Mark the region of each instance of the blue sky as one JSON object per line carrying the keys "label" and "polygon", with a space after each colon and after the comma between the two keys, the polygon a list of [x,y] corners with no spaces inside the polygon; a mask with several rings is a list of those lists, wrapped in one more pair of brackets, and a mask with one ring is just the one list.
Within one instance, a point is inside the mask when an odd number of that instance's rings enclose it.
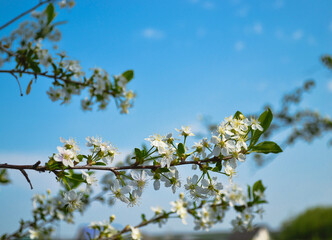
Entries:
{"label": "blue sky", "polygon": [[[219,1],[198,0],[156,1],[117,0],[111,1],[79,1],[72,10],[60,10],[58,20],[68,20],[67,24],[60,27],[63,36],[58,48],[65,50],[71,58],[79,60],[86,71],[92,67],[102,67],[112,74],[117,74],[129,69],[135,69],[135,78],[128,86],[138,94],[135,104],[129,115],[120,115],[111,102],[107,111],[81,112],[79,105],[79,97],[74,98],[70,105],[64,106],[51,102],[45,94],[51,83],[46,79],[38,79],[29,96],[20,97],[16,81],[9,75],[0,75],[1,100],[0,139],[0,162],[33,163],[37,160],[46,161],[60,143],[59,137],[75,137],[83,147],[85,137],[98,135],[110,141],[120,149],[124,154],[144,142],[144,138],[154,133],[164,134],[183,125],[190,125],[196,130],[202,129],[198,115],[207,115],[217,122],[239,110],[245,113],[258,112],[267,102],[277,106],[282,95],[301,85],[304,80],[311,78],[316,80],[317,86],[304,100],[302,108],[309,107],[331,116],[332,76],[319,61],[321,54],[332,53],[332,1],[243,1],[239,0]],[[330,160],[331,150],[326,145],[326,138],[322,137],[310,145],[302,143],[288,149],[264,168],[256,169],[250,160],[241,166],[238,181],[243,184],[261,179],[268,185],[267,197],[269,201],[263,221],[276,229],[283,220],[311,206],[322,204],[331,204],[332,192],[330,185],[332,165]],[[10,171],[13,182],[9,187],[0,187],[0,201],[8,219],[0,218],[0,232],[16,229],[20,215],[28,219],[31,204],[29,200],[34,193],[44,192],[48,186],[47,181],[52,182],[52,189],[56,190],[56,183],[52,176],[30,173],[35,189],[31,191],[21,175]],[[170,191],[155,192],[148,189],[140,208],[130,209],[109,208],[106,212],[104,207],[96,206],[77,221],[82,223],[105,219],[112,213],[119,215],[118,222],[125,223],[124,215],[131,214],[139,220],[139,212],[149,212],[149,205],[161,205],[165,207],[176,196],[170,196]],[[5,22],[33,5],[33,1],[0,1],[0,24]],[[174,221],[159,231],[155,226],[148,228],[148,232],[177,231],[189,231],[193,226],[183,227]],[[61,225],[61,235],[70,236],[77,226]],[[0,32],[1,38],[17,27],[17,23]],[[21,84],[25,89],[31,79],[22,77]],[[224,225],[214,228],[220,230],[229,229],[227,218]],[[96,212],[100,213],[97,219],[92,219]]]}

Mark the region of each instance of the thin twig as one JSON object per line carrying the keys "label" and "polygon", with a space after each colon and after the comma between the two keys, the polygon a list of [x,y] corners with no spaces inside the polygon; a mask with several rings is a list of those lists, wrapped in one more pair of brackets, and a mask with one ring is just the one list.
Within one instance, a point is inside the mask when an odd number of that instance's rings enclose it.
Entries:
{"label": "thin twig", "polygon": [[23,97],[23,94],[21,86],[18,78],[13,72],[8,72],[13,76],[14,76],[17,81],[19,88],[21,97],[22,95]]}
{"label": "thin twig", "polygon": [[26,179],[30,185],[31,189],[33,189],[32,183],[31,182],[28,176],[28,175],[24,169],[19,169]]}
{"label": "thin twig", "polygon": [[0,31],[17,20],[29,13],[46,3],[53,1],[51,0],[44,0],[46,1],[42,1],[37,4],[37,5],[30,9],[22,13],[16,17],[4,24],[5,25],[0,26]]}

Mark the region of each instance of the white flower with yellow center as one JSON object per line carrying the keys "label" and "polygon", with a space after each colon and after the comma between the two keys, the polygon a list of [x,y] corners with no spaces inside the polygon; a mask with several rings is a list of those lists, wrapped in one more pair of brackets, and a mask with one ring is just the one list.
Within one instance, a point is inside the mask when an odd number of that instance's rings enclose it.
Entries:
{"label": "white flower with yellow center", "polygon": [[143,190],[146,186],[147,182],[149,179],[148,175],[147,175],[146,171],[142,170],[143,171],[132,171],[131,174],[133,181],[130,182],[130,185],[136,188],[137,188],[137,192],[138,196],[141,196]]}
{"label": "white flower with yellow center", "polygon": [[114,182],[112,182],[112,186],[110,188],[111,191],[113,196],[118,199],[126,203],[129,203],[129,199],[124,195],[127,194],[130,192],[130,188],[129,186],[125,186],[121,188],[118,180],[114,180]]}
{"label": "white flower with yellow center", "polygon": [[180,136],[188,137],[189,136],[195,136],[192,132],[190,127],[188,126],[184,127],[183,125],[181,128],[182,129],[176,129],[174,130],[178,131]]}
{"label": "white flower with yellow center", "polygon": [[62,162],[63,165],[69,167],[67,166],[74,167],[74,161],[75,153],[74,155],[73,151],[64,149],[64,148],[58,146],[57,149],[59,153],[54,156],[54,160],[60,162]]}
{"label": "white flower with yellow center", "polygon": [[165,137],[158,135],[160,134],[156,134],[149,137],[150,138],[145,138],[145,140],[149,141],[151,145],[152,146],[156,147],[158,150],[159,154],[163,154],[166,150],[168,146],[163,140]]}

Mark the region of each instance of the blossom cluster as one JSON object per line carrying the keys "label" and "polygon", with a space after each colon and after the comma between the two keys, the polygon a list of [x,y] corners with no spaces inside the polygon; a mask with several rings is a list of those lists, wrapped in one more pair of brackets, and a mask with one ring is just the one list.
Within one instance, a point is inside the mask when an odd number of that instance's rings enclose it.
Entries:
{"label": "blossom cluster", "polygon": [[[33,221],[21,222],[22,226],[29,226],[29,235],[31,239],[44,239],[49,237],[54,231],[54,226],[52,222],[60,221],[64,221],[68,223],[73,223],[73,215],[71,211],[68,211],[67,206],[68,202],[67,193],[61,193],[57,196],[53,197],[51,195],[51,191],[48,189],[46,194],[35,194],[32,199],[33,207]],[[46,226],[41,227],[41,222],[45,222]]]}
{"label": "blossom cluster", "polygon": [[[91,69],[92,74],[89,78],[83,70],[78,60],[70,60],[64,51],[60,52],[57,51],[57,45],[53,44],[53,50],[43,47],[50,45],[44,41],[57,42],[61,39],[61,34],[57,27],[62,22],[54,22],[56,15],[54,4],[51,2],[44,11],[40,12],[35,11],[31,13],[33,20],[29,21],[25,21],[20,24],[18,29],[14,30],[8,37],[5,37],[0,40],[0,68],[4,63],[11,61],[13,57],[16,63],[16,68],[7,71],[12,74],[18,73],[20,77],[24,74],[33,75],[35,80],[39,77],[46,77],[53,80],[52,85],[47,92],[49,98],[53,101],[61,101],[63,105],[70,103],[73,95],[80,95],[82,91],[87,88],[88,95],[81,100],[81,105],[83,110],[91,110],[94,103],[98,104],[98,109],[102,110],[106,108],[111,100],[114,99],[116,105],[121,111],[121,113],[127,113],[133,105],[135,94],[132,90],[127,90],[127,85],[134,76],[133,71],[130,70],[118,75],[110,76],[104,69],[98,68]],[[75,5],[74,1],[63,0],[58,3],[62,9],[64,7],[70,8]],[[32,83],[32,79],[26,91],[29,95]],[[1,57],[4,53],[8,57]]]}
{"label": "blossom cluster", "polygon": [[[166,188],[171,186],[173,194],[183,185],[180,179],[178,170],[176,165],[185,164],[190,164],[194,166],[198,166],[201,171],[199,175],[195,174],[187,177],[184,187],[193,199],[208,199],[220,195],[223,185],[216,176],[211,176],[211,174],[216,172],[229,176],[230,181],[235,173],[237,165],[237,161],[243,162],[248,152],[248,147],[247,142],[250,131],[264,131],[259,121],[254,119],[249,120],[241,114],[237,117],[231,116],[218,126],[217,131],[213,133],[210,141],[205,138],[192,146],[192,151],[188,153],[188,147],[184,146],[187,138],[194,135],[189,127],[182,127],[181,130],[176,129],[183,138],[183,142],[177,143],[173,137],[172,133],[162,136],[157,134],[145,139],[151,144],[150,150],[144,149],[135,149],[132,159],[136,160],[135,165],[142,165],[141,169],[134,169],[126,173],[117,174],[115,178],[108,179],[108,188],[111,192],[113,197],[132,206],[138,203],[144,189],[151,179],[155,190],[159,190],[162,182]],[[61,138],[64,146],[58,148],[59,153],[53,155],[48,163],[51,168],[54,161],[59,162],[65,167],[73,167],[86,159],[86,166],[112,164],[114,157],[118,152],[114,146],[108,142],[103,142],[101,138],[97,137],[86,137],[87,142],[86,146],[90,148],[90,155],[84,155],[79,153],[79,148],[73,139],[66,140]],[[82,178],[86,183],[91,184],[95,181],[94,176],[82,171]],[[155,167],[144,169],[144,166],[151,166],[151,161]],[[212,168],[210,164],[217,164]],[[193,159],[189,163],[188,159]]]}
{"label": "blossom cluster", "polygon": [[[263,212],[261,204],[267,203],[264,196],[265,188],[261,181],[257,181],[253,186],[249,186],[246,193],[232,181],[239,162],[245,161],[247,155],[253,152],[260,153],[277,153],[282,151],[276,143],[267,141],[258,143],[260,136],[268,129],[273,117],[272,112],[268,109],[257,119],[247,118],[239,112],[220,123],[216,131],[212,132],[210,138],[203,138],[189,147],[190,137],[195,137],[189,126],[176,129],[178,136],[174,137],[172,132],[164,135],[155,134],[145,139],[149,142],[150,148],[144,145],[141,149],[137,148],[127,158],[124,162],[114,161],[118,151],[110,142],[104,141],[99,137],[86,137],[87,153],[82,153],[79,146],[73,138],[67,139],[59,138],[63,145],[57,147],[58,152],[53,154],[42,169],[52,171],[66,189],[61,195],[61,200],[56,204],[69,214],[76,210],[84,211],[91,186],[97,179],[91,170],[103,170],[112,172],[105,175],[101,182],[103,192],[96,199],[107,202],[111,205],[118,200],[132,207],[142,202],[143,192],[151,181],[155,190],[159,190],[162,185],[175,193],[179,190],[184,191],[178,200],[171,202],[171,208],[169,212],[159,207],[153,208],[154,216],[149,220],[142,216],[142,223],[135,226],[127,226],[121,230],[114,228],[111,224],[113,220],[106,222],[93,222],[90,227],[96,230],[95,237],[115,237],[130,232],[133,239],[141,239],[139,228],[149,223],[156,223],[160,226],[166,223],[170,216],[179,217],[185,225],[188,217],[192,215],[196,230],[208,230],[214,225],[223,221],[226,211],[234,209],[238,214],[231,224],[237,229],[250,229],[253,224],[254,216]],[[194,173],[186,177],[185,181],[181,178],[179,168],[185,165],[194,166]],[[75,190],[83,183],[87,184],[85,190]],[[228,176],[228,181],[222,182],[220,176]]]}
{"label": "blossom cluster", "polygon": [[[248,193],[245,194],[241,188],[235,184],[230,186],[227,190],[223,191],[212,200],[208,201],[202,200],[199,205],[194,201],[188,201],[181,192],[179,199],[171,202],[171,210],[168,212],[160,207],[151,207],[154,214],[150,220],[143,218],[143,222],[136,226],[140,226],[147,222],[158,223],[160,227],[167,222],[170,216],[176,216],[182,220],[183,224],[187,224],[187,218],[190,214],[193,217],[195,226],[194,227],[195,230],[204,230],[209,231],[210,228],[216,224],[223,222],[226,211],[233,207],[238,213],[235,219],[231,222],[235,230],[252,229],[254,216],[261,213],[262,209],[259,202],[265,202],[264,190],[266,189],[261,184],[258,191],[262,191],[260,195],[255,196],[256,200],[251,202],[252,196]],[[98,222],[91,223],[90,228],[98,230],[90,239],[99,239],[102,237],[106,237],[111,238],[130,231],[132,239],[141,239],[141,234],[138,227],[128,226],[121,230],[114,228],[111,224],[114,219],[113,215],[110,221]],[[254,188],[257,187],[257,183],[255,183]]]}

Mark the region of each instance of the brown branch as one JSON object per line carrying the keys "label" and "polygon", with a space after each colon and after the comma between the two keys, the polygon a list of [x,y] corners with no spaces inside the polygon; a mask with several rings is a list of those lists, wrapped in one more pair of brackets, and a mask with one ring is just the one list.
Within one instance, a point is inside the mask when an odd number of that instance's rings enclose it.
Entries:
{"label": "brown branch", "polygon": [[19,169],[26,179],[29,184],[31,188],[32,191],[33,188],[32,183],[31,182],[28,176],[28,175],[24,169]]}
{"label": "brown branch", "polygon": [[86,86],[86,84],[81,82],[74,81],[62,78],[57,77],[59,76],[47,74],[47,71],[43,73],[42,72],[40,73],[33,72],[21,70],[0,70],[0,73],[8,73],[12,74],[16,73],[32,75],[37,76],[42,76],[50,78],[57,80],[60,80],[66,83],[72,84],[83,85],[81,86]]}
{"label": "brown branch", "polygon": [[[65,169],[69,169],[78,170],[76,169],[84,170],[82,169],[89,170],[107,171],[111,171],[116,175],[119,173],[116,171],[125,170],[141,170],[148,169],[155,170],[162,167],[160,166],[162,165],[137,165],[139,166],[132,165],[116,167],[104,167],[93,165],[85,165],[81,166],[68,167]],[[26,170],[33,170],[41,172],[50,171],[52,171],[46,166],[39,166],[38,161],[36,164],[32,165],[18,165],[3,163],[5,164],[0,164],[0,168],[12,169],[19,170],[23,169]],[[202,163],[217,162],[223,160],[228,160],[232,158],[232,156],[228,156],[221,159],[220,157],[215,157],[198,161],[188,161],[176,163],[172,163],[171,166],[186,165],[191,165],[193,164],[201,166]]]}
{"label": "brown branch", "polygon": [[[86,83],[75,81],[70,80],[59,77],[56,75],[46,74],[49,72],[43,72],[39,73],[27,71],[21,70],[0,70],[0,73],[9,73],[13,75],[15,73],[25,74],[32,75],[36,78],[37,76],[41,76],[51,78],[55,81],[59,80],[64,82],[68,84],[73,84],[80,85],[86,87],[89,85]],[[114,97],[116,96],[116,92],[112,91],[109,91],[105,90],[105,93],[107,93]]]}
{"label": "brown branch", "polygon": [[0,26],[0,31],[6,27],[19,19],[24,16],[36,9],[44,4],[53,1],[51,0],[47,0],[43,1],[40,1],[37,5],[26,11],[22,13],[6,23],[4,25]]}

